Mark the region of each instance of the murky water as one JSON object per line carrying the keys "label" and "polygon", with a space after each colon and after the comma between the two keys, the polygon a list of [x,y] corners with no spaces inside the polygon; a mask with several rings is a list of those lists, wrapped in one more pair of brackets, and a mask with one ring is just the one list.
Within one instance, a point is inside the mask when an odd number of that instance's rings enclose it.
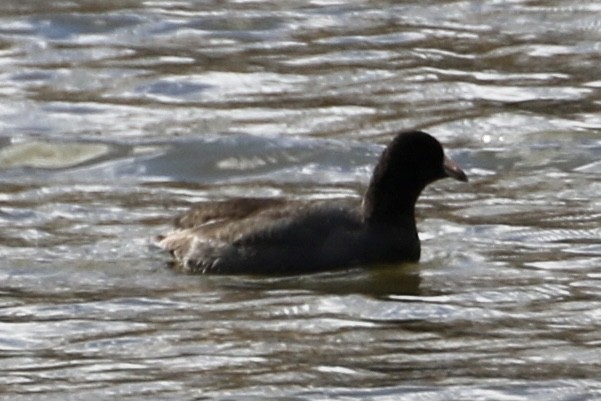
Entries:
{"label": "murky water", "polygon": [[[601,41],[601,3],[567,1],[447,1],[388,3],[383,1],[245,2],[148,1],[54,2],[3,0],[0,7],[0,393],[5,399],[80,400],[284,399],[289,400],[590,400],[601,398],[601,138],[599,48]],[[148,239],[167,230],[172,217],[195,201],[243,195],[309,197],[360,197],[376,157],[395,130],[424,128],[438,137],[470,174],[470,185],[443,181],[426,190],[419,207],[424,256],[421,265],[369,272],[359,270],[313,276],[270,279],[185,276],[166,269],[167,257],[151,247]]]}

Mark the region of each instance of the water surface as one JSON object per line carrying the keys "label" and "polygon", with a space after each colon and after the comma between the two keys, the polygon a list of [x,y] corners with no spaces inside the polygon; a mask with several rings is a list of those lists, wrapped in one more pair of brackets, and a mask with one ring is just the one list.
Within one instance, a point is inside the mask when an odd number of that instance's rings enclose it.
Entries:
{"label": "water surface", "polygon": [[[176,1],[45,2],[4,0],[0,6],[0,343],[0,395],[11,400],[157,399],[416,400],[592,400],[600,397],[601,322],[601,184],[598,52],[600,4],[577,4],[566,0],[495,2],[455,1],[410,2],[356,1],[202,2]],[[469,174],[471,183],[439,182],[424,193],[419,204],[419,227],[424,253],[419,265],[272,279],[185,276],[167,269],[168,256],[151,247],[150,238],[169,229],[172,218],[195,202],[245,195],[289,197],[299,199],[360,197],[379,153],[396,131],[419,128],[435,134]]]}

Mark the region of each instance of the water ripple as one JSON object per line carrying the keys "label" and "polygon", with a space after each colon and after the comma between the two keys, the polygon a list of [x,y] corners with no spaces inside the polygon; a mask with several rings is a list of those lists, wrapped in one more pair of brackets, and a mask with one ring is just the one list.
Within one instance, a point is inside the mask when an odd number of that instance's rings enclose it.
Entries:
{"label": "water ripple", "polygon": [[[566,400],[598,398],[599,290],[599,150],[598,4],[567,2],[428,2],[313,1],[306,3],[261,1],[220,3],[173,1],[121,2],[39,2],[7,0],[0,5],[0,231],[2,266],[0,270],[0,384],[9,399],[190,399],[457,399]],[[340,272],[301,278],[195,277],[176,274],[165,267],[169,258],[150,247],[150,238],[167,230],[172,217],[196,201],[244,195],[359,200],[376,158],[395,131],[420,128],[435,134],[471,177],[469,186],[442,180],[426,190],[417,206],[423,253],[422,264]]]}

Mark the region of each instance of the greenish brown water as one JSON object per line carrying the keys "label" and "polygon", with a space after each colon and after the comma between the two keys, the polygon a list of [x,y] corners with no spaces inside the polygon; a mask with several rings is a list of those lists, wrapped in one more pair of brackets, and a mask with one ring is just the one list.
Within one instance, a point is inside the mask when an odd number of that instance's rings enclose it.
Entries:
{"label": "greenish brown water", "polygon": [[[0,9],[0,398],[9,400],[102,399],[144,400],[235,399],[328,400],[593,400],[601,397],[601,235],[601,139],[599,54],[601,5],[564,1],[436,2],[333,1],[225,2],[166,1],[50,2],[4,0]],[[263,280],[240,277],[189,277],[166,269],[167,256],[150,247],[150,238],[167,230],[173,216],[199,200],[245,195],[304,198],[360,196],[379,152],[395,131],[419,128],[435,134],[470,175],[470,185],[442,181],[426,191],[419,204],[423,259],[419,266]]]}

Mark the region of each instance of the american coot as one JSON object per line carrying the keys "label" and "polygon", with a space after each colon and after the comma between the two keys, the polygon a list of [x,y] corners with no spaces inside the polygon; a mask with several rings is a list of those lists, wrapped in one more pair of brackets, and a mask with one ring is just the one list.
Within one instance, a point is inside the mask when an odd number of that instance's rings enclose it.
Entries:
{"label": "american coot", "polygon": [[321,201],[306,202],[277,199],[233,199],[220,202],[200,204],[176,219],[174,231],[159,239],[158,245],[171,252],[181,270],[195,273],[281,275],[303,274],[348,267],[418,261],[420,257],[420,245],[415,222],[415,204],[422,190],[432,182],[447,176],[467,183],[467,177],[458,165],[444,155],[443,148],[435,138],[425,132],[415,131],[399,133],[383,152],[374,171],[360,207],[352,207],[343,202]]}

